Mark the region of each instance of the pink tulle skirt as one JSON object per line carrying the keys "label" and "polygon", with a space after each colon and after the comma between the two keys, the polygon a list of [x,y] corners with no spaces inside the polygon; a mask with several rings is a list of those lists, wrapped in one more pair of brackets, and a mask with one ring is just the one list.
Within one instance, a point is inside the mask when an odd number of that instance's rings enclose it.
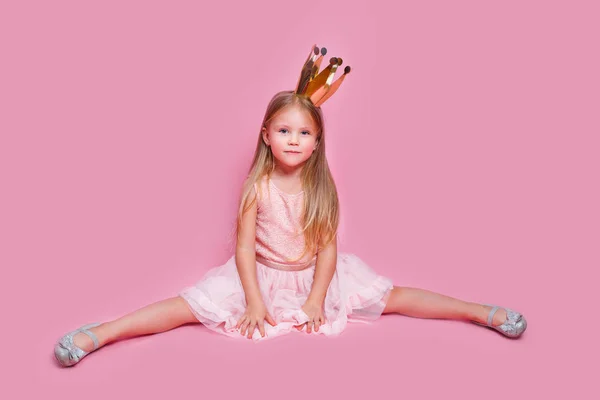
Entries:
{"label": "pink tulle skirt", "polygon": [[[339,335],[345,328],[348,322],[358,322],[369,323],[380,317],[390,296],[393,285],[392,280],[378,274],[354,254],[338,253],[336,270],[327,292],[324,307],[325,324],[320,327],[318,333],[313,329],[312,333],[333,336]],[[179,296],[186,300],[192,312],[200,322],[213,331],[236,338],[245,338],[235,326],[246,310],[245,296],[235,261],[234,255],[225,264],[208,270],[202,279],[195,284],[180,291]],[[272,326],[265,321],[265,338],[256,328],[251,339],[256,342],[291,332],[301,332],[294,327],[308,321],[308,317],[301,308],[309,295],[314,277],[315,266],[298,271],[286,271],[273,268],[257,262],[257,278],[266,308],[275,320],[277,326]]]}

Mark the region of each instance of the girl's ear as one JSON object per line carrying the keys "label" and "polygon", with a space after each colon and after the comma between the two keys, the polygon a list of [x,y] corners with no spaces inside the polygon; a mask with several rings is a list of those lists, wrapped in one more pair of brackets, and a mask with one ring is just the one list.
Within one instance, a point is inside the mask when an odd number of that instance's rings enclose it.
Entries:
{"label": "girl's ear", "polygon": [[264,126],[262,129],[262,136],[263,140],[267,146],[269,146],[269,142],[266,128]]}

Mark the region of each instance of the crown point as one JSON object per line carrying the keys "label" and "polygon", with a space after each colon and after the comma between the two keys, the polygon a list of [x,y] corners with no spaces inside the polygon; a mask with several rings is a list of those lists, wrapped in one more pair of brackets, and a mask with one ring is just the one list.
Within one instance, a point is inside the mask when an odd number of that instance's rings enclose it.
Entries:
{"label": "crown point", "polygon": [[[336,92],[342,83],[345,77],[351,70],[351,66],[345,66],[343,75],[334,82],[334,76],[337,68],[343,64],[343,59],[340,57],[331,57],[327,67],[319,72],[320,65],[328,51],[325,47],[319,47],[315,44],[311,50],[311,52],[302,69],[300,77],[297,86],[296,93],[306,96],[311,100],[316,107],[319,107]],[[315,58],[320,52],[321,56]]]}

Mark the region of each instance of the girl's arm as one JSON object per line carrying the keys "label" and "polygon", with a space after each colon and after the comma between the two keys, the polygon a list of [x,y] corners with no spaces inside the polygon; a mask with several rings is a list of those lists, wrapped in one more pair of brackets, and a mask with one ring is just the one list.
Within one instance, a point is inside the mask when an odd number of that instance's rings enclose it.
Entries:
{"label": "girl's arm", "polygon": [[[245,294],[247,304],[259,303],[263,301],[261,293],[259,288],[256,271],[256,252],[255,241],[256,229],[257,201],[254,201],[252,207],[243,214],[240,229],[240,235],[237,241],[235,258],[237,268]],[[248,197],[247,202],[253,201],[256,196],[253,190]]]}
{"label": "girl's arm", "polygon": [[307,301],[315,304],[322,305],[325,299],[328,288],[335,272],[337,261],[337,235],[328,245],[317,253],[317,259],[312,287],[309,295]]}

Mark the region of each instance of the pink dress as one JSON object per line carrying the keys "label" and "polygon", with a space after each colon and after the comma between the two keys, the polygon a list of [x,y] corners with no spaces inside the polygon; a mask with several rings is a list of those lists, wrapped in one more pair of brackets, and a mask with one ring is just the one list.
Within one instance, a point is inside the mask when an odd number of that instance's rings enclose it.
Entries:
{"label": "pink dress", "polygon": [[[300,215],[303,203],[303,193],[289,194],[282,191],[269,179],[265,176],[256,187],[258,204],[256,226],[256,257],[257,279],[265,306],[276,322],[274,327],[265,321],[265,337],[261,336],[259,330],[255,329],[252,339],[256,342],[291,332],[306,333],[306,328],[299,332],[294,326],[304,324],[309,318],[301,308],[310,292],[316,265],[316,254],[307,253],[299,262],[289,262],[302,254],[304,243],[303,235],[295,233],[300,231]],[[336,270],[328,289],[324,303],[325,324],[311,333],[332,336],[339,335],[345,328],[348,322],[362,322],[367,323],[380,318],[394,285],[389,278],[379,275],[354,254],[338,252]],[[245,338],[235,326],[245,311],[246,302],[234,255],[223,265],[210,269],[195,285],[181,290],[178,295],[186,300],[191,310],[200,322],[213,331],[236,338]]]}

